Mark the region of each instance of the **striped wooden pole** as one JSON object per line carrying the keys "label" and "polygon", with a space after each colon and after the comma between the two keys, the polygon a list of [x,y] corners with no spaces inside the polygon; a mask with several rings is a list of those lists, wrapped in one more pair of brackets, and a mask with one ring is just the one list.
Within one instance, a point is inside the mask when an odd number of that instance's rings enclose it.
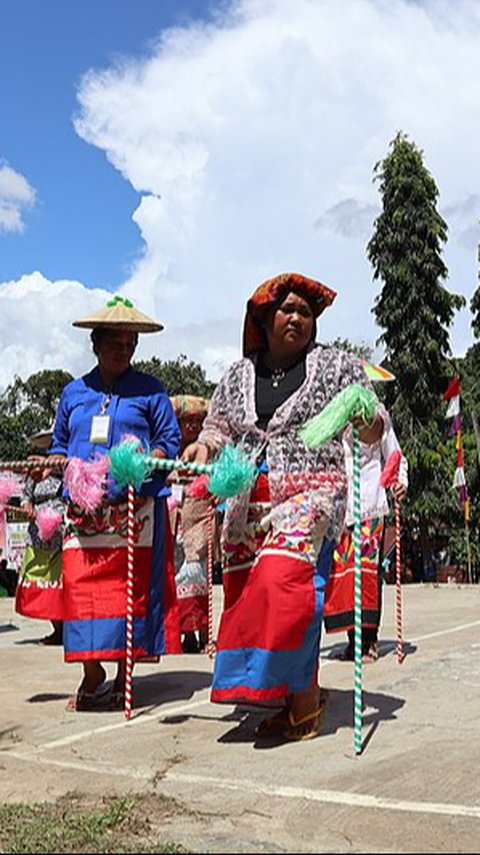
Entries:
{"label": "striped wooden pole", "polygon": [[127,571],[126,594],[126,656],[125,679],[125,698],[124,715],[127,720],[131,718],[133,692],[132,687],[133,663],[133,611],[134,593],[133,589],[134,583],[134,536],[135,514],[135,493],[133,485],[129,484],[128,487],[127,510]]}
{"label": "striped wooden pole", "polygon": [[215,508],[212,500],[209,504],[207,522],[207,574],[208,596],[208,639],[206,651],[209,657],[212,658],[214,654],[213,631],[213,576],[214,554],[214,520]]}
{"label": "striped wooden pole", "polygon": [[[205,464],[191,463],[187,463],[177,459],[155,458],[148,457],[148,461],[152,468],[171,471],[181,469],[187,469],[196,474],[211,474],[214,465],[210,463]],[[25,460],[0,461],[0,471],[8,471],[25,473],[31,469],[46,468],[52,468],[52,463],[48,461],[48,457],[43,460],[37,460],[33,461]],[[64,468],[68,463],[70,459],[65,457],[57,460],[55,464],[58,468]]]}
{"label": "striped wooden pole", "polygon": [[[5,471],[22,473],[26,473],[33,469],[52,468],[51,464],[46,460],[40,460],[32,461],[24,460],[0,461],[0,471]],[[64,458],[57,461],[58,468],[63,468],[66,463],[68,463],[68,458]]]}
{"label": "striped wooden pole", "polygon": [[203,464],[195,463],[188,463],[178,459],[172,459],[152,457],[147,457],[148,462],[152,469],[156,469],[172,471],[181,469],[184,470],[186,469],[198,475],[212,473],[213,467],[212,463]]}
{"label": "striped wooden pole", "polygon": [[396,653],[398,665],[402,663],[404,659],[403,642],[403,628],[402,605],[401,570],[401,532],[400,509],[400,503],[396,498],[395,503],[395,507],[396,567],[396,599],[395,603],[396,621]]}
{"label": "striped wooden pole", "polygon": [[358,429],[353,425],[353,492],[354,526],[353,536],[354,550],[354,750],[357,755],[362,753],[362,705],[363,701],[362,694],[362,579],[361,556],[361,516],[360,493],[360,449]]}

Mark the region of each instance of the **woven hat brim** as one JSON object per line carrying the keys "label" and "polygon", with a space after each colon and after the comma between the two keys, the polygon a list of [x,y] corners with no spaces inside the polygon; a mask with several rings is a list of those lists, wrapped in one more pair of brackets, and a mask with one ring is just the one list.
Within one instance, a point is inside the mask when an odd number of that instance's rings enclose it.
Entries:
{"label": "woven hat brim", "polygon": [[155,321],[140,311],[133,307],[126,307],[122,303],[118,303],[113,306],[106,306],[94,314],[83,318],[73,322],[73,326],[83,328],[88,328],[93,329],[98,327],[147,333],[159,332],[164,328],[163,325]]}
{"label": "woven hat brim", "polygon": [[39,448],[46,449],[50,446],[52,439],[53,431],[42,431],[29,436],[29,442]]}
{"label": "woven hat brim", "polygon": [[125,321],[111,322],[106,322],[87,318],[73,323],[73,326],[81,328],[88,328],[92,329],[100,327],[109,329],[124,330],[134,332],[150,333],[163,331],[164,325],[154,322]]}

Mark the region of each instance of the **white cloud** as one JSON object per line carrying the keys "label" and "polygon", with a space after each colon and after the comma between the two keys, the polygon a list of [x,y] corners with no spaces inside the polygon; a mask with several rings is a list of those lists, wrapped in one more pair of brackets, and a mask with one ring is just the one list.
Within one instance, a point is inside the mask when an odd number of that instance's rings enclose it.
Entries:
{"label": "white cloud", "polygon": [[[3,342],[2,357],[0,364],[0,391],[7,385],[15,374],[25,378],[40,370],[61,368],[75,375],[89,370],[95,362],[90,343],[89,330],[73,327],[71,323],[101,308],[112,295],[102,289],[88,289],[81,283],[70,280],[51,282],[37,271],[20,278],[0,285],[0,321]],[[181,353],[189,355],[194,352],[211,377],[218,377],[235,356],[239,348],[231,344],[239,337],[239,324],[233,320],[226,320],[208,326],[193,324],[168,329],[157,335],[141,335],[136,357],[146,359],[156,356],[164,360],[175,358]]]}
{"label": "white cloud", "polygon": [[34,204],[36,196],[35,191],[23,175],[12,169],[7,163],[0,161],[0,230],[12,232],[22,232],[24,228],[22,217],[23,212]]}
{"label": "white cloud", "polygon": [[[167,330],[154,345],[159,357],[175,356],[181,351],[212,366],[238,353],[241,321],[247,296],[262,279],[288,269],[319,278],[340,292],[335,304],[320,321],[320,337],[329,340],[341,335],[372,344],[378,334],[370,311],[379,285],[373,282],[365,253],[368,221],[379,204],[378,190],[372,181],[374,164],[382,158],[398,130],[406,131],[425,153],[425,160],[441,191],[439,203],[442,211],[478,194],[478,104],[480,100],[480,4],[474,0],[424,0],[341,0],[240,0],[218,15],[214,24],[174,29],[162,35],[149,57],[85,75],[79,90],[79,113],[74,124],[80,137],[103,150],[110,162],[142,196],[134,217],[146,245],[123,289],[142,309],[165,322]],[[476,258],[470,248],[476,216],[470,203],[452,214],[452,239],[446,251],[451,290],[471,296],[476,286]],[[470,341],[468,312],[462,312],[451,335],[454,351],[461,354]],[[45,358],[46,346],[40,335],[35,344],[40,362]],[[67,329],[65,315],[59,314],[52,324]],[[90,307],[88,292],[79,292],[85,300],[82,311]],[[66,347],[63,358],[73,360]]]}
{"label": "white cloud", "polygon": [[[145,241],[145,253],[134,271],[126,292],[140,294],[150,309],[174,323],[241,315],[247,294],[264,278],[286,269],[296,269],[323,279],[341,292],[326,321],[332,333],[372,340],[377,336],[370,310],[376,291],[363,247],[379,200],[372,178],[373,165],[386,154],[388,143],[401,128],[425,151],[426,159],[447,204],[472,192],[472,176],[477,175],[476,105],[480,99],[480,8],[477,2],[382,2],[375,0],[297,0],[294,10],[290,0],[248,0],[235,3],[212,26],[195,25],[165,33],[151,57],[98,74],[90,71],[81,84],[76,129],[84,139],[104,150],[109,160],[143,196],[135,217]],[[452,256],[451,289],[469,293],[462,253]],[[466,337],[468,320],[465,314],[453,338]]]}
{"label": "white cloud", "polygon": [[320,229],[334,232],[346,238],[357,238],[367,240],[371,234],[375,218],[380,214],[380,206],[363,204],[354,199],[345,199],[326,210],[316,221],[315,226]]}
{"label": "white cloud", "polygon": [[62,368],[74,374],[87,368],[94,360],[92,355],[87,331],[71,327],[72,321],[86,315],[106,302],[110,295],[98,289],[87,289],[82,283],[67,280],[51,282],[38,272],[33,272],[18,280],[2,283],[0,287],[0,320],[2,339],[2,359],[0,363],[0,388],[6,386],[15,373],[25,379],[31,374],[43,369]]}

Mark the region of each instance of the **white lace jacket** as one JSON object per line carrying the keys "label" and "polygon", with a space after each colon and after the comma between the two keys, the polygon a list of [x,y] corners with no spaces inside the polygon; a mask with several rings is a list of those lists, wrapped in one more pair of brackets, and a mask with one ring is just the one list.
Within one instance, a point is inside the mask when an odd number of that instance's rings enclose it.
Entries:
{"label": "white lace jacket", "polygon": [[[215,393],[199,440],[207,444],[213,457],[229,440],[236,444],[242,442],[247,452],[254,452],[266,447],[272,507],[272,524],[289,516],[291,526],[295,525],[295,513],[310,514],[312,529],[320,516],[326,517],[330,525],[329,536],[336,536],[343,524],[347,484],[344,453],[341,436],[316,451],[308,449],[298,436],[298,430],[308,420],[320,412],[336,393],[351,383],[358,383],[371,388],[360,361],[339,348],[313,344],[306,358],[306,379],[300,388],[275,412],[265,432],[256,426],[257,416],[255,405],[255,358],[244,358],[234,363],[222,378]],[[224,538],[233,542],[241,540],[247,514],[249,494],[243,494],[228,500],[224,528]],[[295,496],[296,502],[289,502]]]}

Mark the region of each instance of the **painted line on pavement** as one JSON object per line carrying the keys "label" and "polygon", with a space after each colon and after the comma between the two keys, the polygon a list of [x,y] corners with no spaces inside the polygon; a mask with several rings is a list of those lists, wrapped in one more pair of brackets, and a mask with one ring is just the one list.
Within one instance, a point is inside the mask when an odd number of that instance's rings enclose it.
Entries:
{"label": "painted line on pavement", "polygon": [[411,641],[415,642],[425,640],[436,637],[460,631],[474,627],[480,625],[480,620],[477,620],[470,623],[451,628],[420,636],[410,639]]}
{"label": "painted line on pavement", "polygon": [[44,765],[51,765],[67,769],[83,772],[90,772],[112,776],[126,777],[144,780],[151,780],[154,775],[135,769],[123,769],[116,766],[98,766],[72,761],[57,760],[52,758],[47,758],[34,753],[24,753],[7,750],[1,753],[1,757],[9,757],[30,763],[35,762]]}
{"label": "painted line on pavement", "polygon": [[[405,638],[403,642],[410,643],[414,643],[449,634],[465,630],[480,625],[480,620],[479,620],[447,629],[424,635],[410,638]],[[387,642],[378,641],[379,649],[385,650],[385,648],[395,651],[395,641]],[[321,659],[321,666],[322,670],[326,667],[333,664],[337,664],[339,660],[327,658],[329,659]]]}
{"label": "painted line on pavement", "polygon": [[38,750],[45,750],[65,746],[95,735],[109,732],[125,728],[130,728],[134,727],[163,718],[173,716],[200,706],[205,705],[210,703],[208,696],[201,700],[186,703],[180,706],[161,710],[155,713],[146,712],[140,713],[128,721],[122,718],[122,721],[93,728],[83,731],[58,739],[50,741],[38,746]]}
{"label": "painted line on pavement", "polygon": [[248,779],[230,779],[196,775],[192,775],[169,771],[164,775],[163,780],[177,782],[183,784],[198,784],[204,787],[214,786],[220,788],[246,793],[270,796],[288,799],[300,799],[316,802],[328,803],[350,807],[368,808],[416,813],[426,813],[480,819],[480,806],[448,803],[422,802],[393,799],[365,794],[345,792],[341,791],[282,786],[254,783]]}
{"label": "painted line on pavement", "polygon": [[[270,784],[254,783],[249,779],[231,779],[167,771],[162,777],[162,781],[182,784],[200,785],[204,793],[206,788],[213,787],[254,795],[285,799],[294,799],[353,808],[384,810],[396,812],[419,813],[471,818],[480,820],[480,806],[454,803],[408,801],[358,793],[323,789],[316,790],[311,788],[282,786],[275,786]],[[99,766],[71,761],[56,760],[42,756],[11,751],[4,751],[2,755],[30,763],[34,762],[44,765],[50,765],[70,770],[149,781],[153,781],[153,774],[129,768]]]}
{"label": "painted line on pavement", "polygon": [[[124,719],[119,722],[85,730],[65,737],[48,742],[38,746],[38,750],[48,750],[69,745],[95,735],[130,727],[134,727],[149,722],[184,713],[203,705],[210,704],[209,697],[203,699],[186,703],[170,709],[163,709],[156,713],[142,713],[128,721]],[[409,639],[412,643],[469,629],[480,624],[480,619],[473,622],[437,632]],[[336,660],[327,660],[321,662],[322,670],[330,665],[337,664]]]}

